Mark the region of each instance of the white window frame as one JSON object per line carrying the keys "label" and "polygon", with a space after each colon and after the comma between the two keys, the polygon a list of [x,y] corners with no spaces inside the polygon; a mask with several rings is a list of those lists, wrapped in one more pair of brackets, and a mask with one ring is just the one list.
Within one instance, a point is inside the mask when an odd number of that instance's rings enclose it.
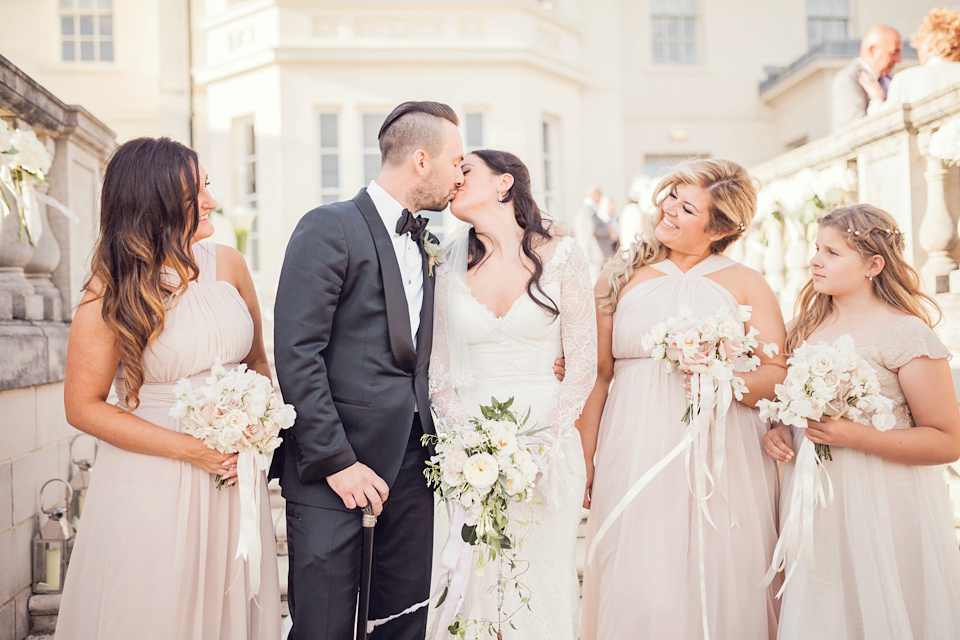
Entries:
{"label": "white window frame", "polygon": [[[701,64],[700,39],[700,23],[697,0],[651,0],[651,58],[654,65],[661,66],[694,66]],[[692,54],[688,49],[688,45],[692,45]],[[676,30],[675,34],[670,33],[672,28]]]}
{"label": "white window frame", "polygon": [[[68,64],[114,64],[116,60],[116,42],[113,0],[57,0],[58,40],[60,46],[59,57],[60,62]],[[88,44],[92,49],[93,57],[86,60],[82,59],[83,44]],[[81,29],[85,20],[90,21],[90,33],[81,35]],[[67,59],[64,54],[69,43],[73,48],[73,59]],[[64,33],[65,27],[69,22],[72,33]],[[104,57],[104,46],[108,46],[109,58]],[[109,34],[103,34],[107,29]]]}
{"label": "white window frame", "polygon": [[[825,42],[847,40],[850,26],[850,0],[806,0],[807,30],[808,47],[812,48]],[[823,36],[827,24],[832,25],[842,25],[841,33],[827,37]]]}
{"label": "white window frame", "polygon": [[250,231],[247,239],[246,254],[249,258],[252,272],[260,272],[260,242],[258,196],[257,159],[257,146],[256,131],[253,115],[233,120],[234,155],[236,184],[234,204],[252,210],[253,216],[250,222]]}
{"label": "white window frame", "polygon": [[[368,122],[377,121],[377,131],[389,114],[389,110],[385,111],[371,109],[361,112],[360,125],[360,137],[362,146],[361,167],[361,173],[364,178],[364,186],[368,185],[371,181],[377,177],[381,160],[379,142],[375,136],[372,140],[366,137],[367,127]],[[372,171],[368,172],[368,161],[371,167],[375,164],[378,168],[376,172]],[[371,162],[376,157],[375,162]]]}
{"label": "white window frame", "polygon": [[[319,162],[320,174],[319,179],[321,204],[329,204],[341,200],[342,174],[341,157],[341,116],[338,110],[328,109],[320,109],[317,118],[319,138],[318,144],[319,150]],[[323,166],[324,158],[335,157],[336,171],[336,185],[324,185],[324,179]],[[335,132],[335,146],[324,145],[324,118],[333,117],[333,125]]]}
{"label": "white window frame", "polygon": [[543,206],[549,217],[555,220],[560,220],[560,179],[561,173],[560,160],[562,156],[560,148],[560,119],[555,116],[544,114],[541,120],[541,139],[543,186]]}

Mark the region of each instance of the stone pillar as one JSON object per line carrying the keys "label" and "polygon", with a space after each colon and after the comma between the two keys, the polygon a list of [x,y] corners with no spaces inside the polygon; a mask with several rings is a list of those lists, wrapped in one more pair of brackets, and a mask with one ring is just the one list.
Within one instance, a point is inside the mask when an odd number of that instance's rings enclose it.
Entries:
{"label": "stone pillar", "polygon": [[[42,297],[43,305],[43,319],[47,321],[58,322],[63,321],[62,300],[60,292],[51,280],[52,274],[60,262],[61,254],[57,240],[50,228],[49,217],[52,213],[46,205],[38,202],[42,232],[31,260],[24,267],[25,275],[27,282],[32,285],[36,294]],[[37,190],[42,193],[47,193],[49,185],[45,183]]]}
{"label": "stone pillar", "polygon": [[24,276],[24,268],[32,259],[35,249],[21,232],[19,212],[11,194],[6,193],[7,200],[13,205],[14,211],[0,220],[0,320],[43,320],[43,298],[36,294],[33,288]]}
{"label": "stone pillar", "polygon": [[927,189],[927,202],[924,216],[919,228],[919,242],[927,254],[927,259],[922,268],[924,284],[930,294],[941,293],[949,290],[949,274],[957,268],[957,264],[949,256],[957,241],[957,230],[947,206],[944,189],[946,171],[941,160],[929,155],[926,158],[926,169],[924,173]]}

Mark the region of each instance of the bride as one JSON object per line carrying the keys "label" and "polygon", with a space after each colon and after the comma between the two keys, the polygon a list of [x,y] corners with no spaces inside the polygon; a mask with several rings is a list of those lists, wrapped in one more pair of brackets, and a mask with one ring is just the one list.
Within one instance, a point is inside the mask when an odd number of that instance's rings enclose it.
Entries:
{"label": "bride", "polygon": [[[434,343],[430,367],[431,402],[439,419],[438,430],[454,430],[479,413],[479,406],[515,397],[513,408],[520,416],[530,408],[529,424],[541,429],[525,443],[536,452],[540,471],[533,505],[513,504],[508,532],[524,539],[518,555],[523,573],[518,578],[531,595],[527,608],[513,590],[508,590],[502,609],[504,616],[517,612],[504,625],[511,639],[573,640],[579,633],[579,583],[576,569],[575,546],[585,485],[585,469],[580,436],[573,426],[595,381],[597,352],[595,306],[585,258],[573,238],[552,236],[544,227],[540,212],[532,197],[528,170],[518,157],[503,151],[477,150],[466,156],[462,164],[464,181],[451,204],[452,214],[471,227],[446,247],[437,283]],[[497,571],[492,567],[480,578],[470,569],[460,614],[467,619],[498,622]],[[554,375],[554,360],[562,354],[565,358],[565,377],[561,383]]]}

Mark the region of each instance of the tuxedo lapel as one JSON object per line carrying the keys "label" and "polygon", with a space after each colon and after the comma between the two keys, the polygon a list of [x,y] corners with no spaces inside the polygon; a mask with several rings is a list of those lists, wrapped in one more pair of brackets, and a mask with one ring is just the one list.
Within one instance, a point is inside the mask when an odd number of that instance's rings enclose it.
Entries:
{"label": "tuxedo lapel", "polygon": [[[416,371],[418,372],[428,364],[432,346],[433,329],[435,277],[429,273],[428,259],[426,252],[422,250],[423,298],[420,316],[420,324],[417,337],[417,352]],[[424,241],[431,237],[428,231],[424,237]]]}
{"label": "tuxedo lapel", "polygon": [[[372,200],[364,187],[357,195],[354,200],[371,233],[378,257],[385,299],[391,351],[397,364],[406,371],[411,372],[415,370],[417,355],[413,345],[407,300],[399,267],[392,241]],[[424,308],[426,305],[426,281],[424,291]]]}

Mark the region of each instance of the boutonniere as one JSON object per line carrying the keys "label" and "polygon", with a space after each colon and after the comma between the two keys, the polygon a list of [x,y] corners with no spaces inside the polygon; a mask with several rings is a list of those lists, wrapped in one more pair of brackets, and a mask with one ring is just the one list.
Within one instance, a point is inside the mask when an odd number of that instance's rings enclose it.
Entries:
{"label": "boutonniere", "polygon": [[428,275],[433,276],[435,267],[443,264],[444,250],[432,234],[425,234],[423,238],[423,248],[428,260]]}

